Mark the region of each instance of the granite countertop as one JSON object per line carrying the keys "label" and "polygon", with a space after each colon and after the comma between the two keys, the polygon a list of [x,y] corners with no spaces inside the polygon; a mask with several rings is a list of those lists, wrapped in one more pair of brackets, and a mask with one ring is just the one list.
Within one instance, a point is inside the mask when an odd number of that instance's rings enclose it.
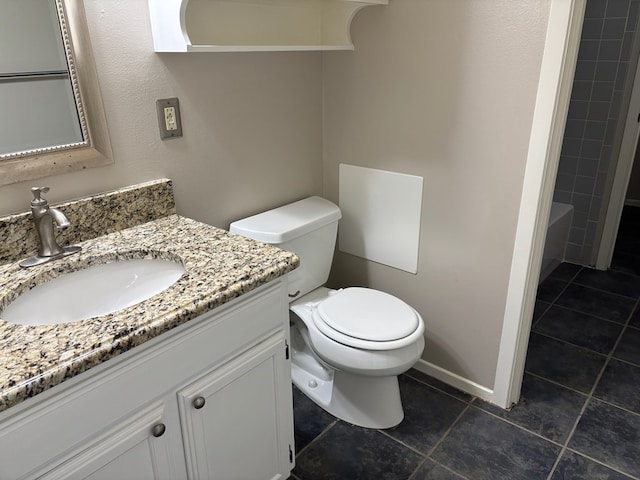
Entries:
{"label": "granite countertop", "polygon": [[[111,358],[289,272],[298,267],[299,259],[295,254],[253,241],[175,214],[78,243],[83,247],[80,253],[39,266],[27,269],[20,268],[17,262],[0,265],[0,412]],[[166,290],[143,302],[111,314],[68,324],[32,326],[10,324],[1,319],[1,311],[20,293],[51,278],[95,264],[138,258],[159,258],[183,263],[186,271],[178,281]]]}

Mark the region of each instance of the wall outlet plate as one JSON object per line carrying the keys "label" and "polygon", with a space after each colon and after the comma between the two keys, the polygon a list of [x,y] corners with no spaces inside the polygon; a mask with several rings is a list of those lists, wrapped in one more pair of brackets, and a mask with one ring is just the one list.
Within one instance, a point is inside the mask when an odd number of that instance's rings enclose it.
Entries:
{"label": "wall outlet plate", "polygon": [[179,101],[177,97],[161,99],[156,101],[158,121],[161,139],[169,139],[183,136],[179,106]]}

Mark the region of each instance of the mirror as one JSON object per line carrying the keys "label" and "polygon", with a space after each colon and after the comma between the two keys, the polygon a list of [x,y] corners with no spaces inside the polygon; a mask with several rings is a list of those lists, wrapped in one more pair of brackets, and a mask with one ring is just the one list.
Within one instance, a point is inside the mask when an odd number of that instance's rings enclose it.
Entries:
{"label": "mirror", "polygon": [[106,123],[91,47],[82,0],[0,0],[2,15],[0,19],[0,98],[5,114],[0,121],[0,186],[6,184],[113,163]]}

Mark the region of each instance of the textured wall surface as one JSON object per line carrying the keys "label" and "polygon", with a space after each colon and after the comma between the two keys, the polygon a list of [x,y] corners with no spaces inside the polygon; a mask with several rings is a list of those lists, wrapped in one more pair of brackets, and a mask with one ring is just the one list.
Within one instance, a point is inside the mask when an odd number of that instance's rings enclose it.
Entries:
{"label": "textured wall surface", "polygon": [[[322,57],[318,52],[156,54],[153,50],[147,0],[93,0],[84,2],[115,161],[114,165],[0,187],[0,216],[28,210],[31,197],[29,189],[34,185],[50,185],[49,201],[56,203],[160,178],[170,178],[173,182],[177,212],[225,229],[232,220],[308,195],[322,193],[322,94],[321,79]],[[179,97],[184,137],[165,141],[160,141],[155,101],[160,98]]]}
{"label": "textured wall surface", "polygon": [[418,271],[415,275],[342,253],[337,255],[331,280],[335,286],[366,285],[397,295],[417,309],[426,321],[426,347],[422,357],[433,365],[488,388],[493,388],[526,161],[550,4],[545,1],[392,0],[388,6],[365,9],[354,20],[351,33],[357,49],[352,53],[325,53],[324,60],[325,116],[324,127],[324,160],[325,192],[330,199],[338,200],[338,164],[345,163],[424,177]]}

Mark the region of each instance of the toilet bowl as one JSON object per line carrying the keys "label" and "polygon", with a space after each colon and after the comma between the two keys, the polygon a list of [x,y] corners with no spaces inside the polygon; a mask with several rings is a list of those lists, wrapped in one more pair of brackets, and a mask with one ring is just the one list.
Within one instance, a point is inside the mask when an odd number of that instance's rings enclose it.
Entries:
{"label": "toilet bowl", "polygon": [[[290,305],[292,356],[292,379],[295,385],[317,404],[333,415],[355,425],[372,428],[390,428],[400,423],[404,417],[398,384],[397,376],[410,368],[419,358],[424,348],[424,324],[418,313],[397,298],[379,291],[353,287],[337,291],[321,287],[306,295]],[[373,312],[383,302],[390,303],[383,313],[400,316],[405,322],[396,330],[375,328],[375,321],[383,316],[379,310],[372,320],[373,328],[365,328],[356,321]],[[350,316],[351,310],[357,310],[360,315]],[[327,310],[336,315],[330,318]]]}
{"label": "toilet bowl", "polygon": [[327,280],[332,259],[340,211],[336,205],[319,197],[311,197],[306,199],[232,223],[229,231],[295,252],[301,258],[301,266],[287,276],[290,302],[290,323],[292,374],[293,383],[314,402],[333,415],[352,424],[377,429],[390,428],[400,423],[404,417],[397,376],[410,368],[420,357],[424,348],[424,323],[418,312],[398,298],[380,291],[359,287],[332,290],[322,286]]}

